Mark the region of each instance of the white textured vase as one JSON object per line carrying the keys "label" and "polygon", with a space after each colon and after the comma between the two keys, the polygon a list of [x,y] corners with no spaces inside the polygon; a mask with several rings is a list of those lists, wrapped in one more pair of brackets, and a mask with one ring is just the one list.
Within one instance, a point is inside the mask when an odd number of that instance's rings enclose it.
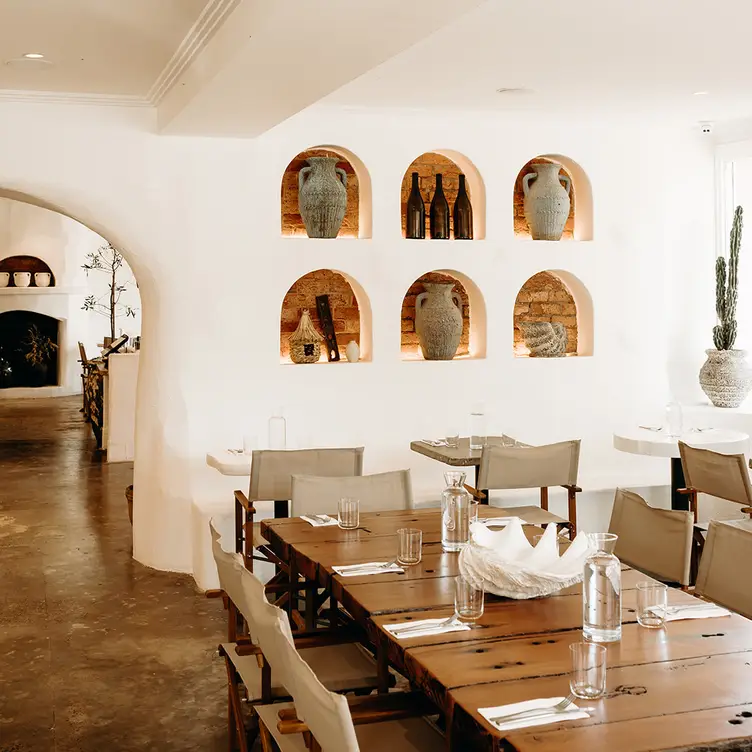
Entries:
{"label": "white textured vase", "polygon": [[14,272],[13,275],[14,285],[19,288],[24,288],[29,287],[31,280],[31,273],[27,272]]}
{"label": "white textured vase", "polygon": [[354,363],[359,361],[360,353],[359,346],[353,339],[347,344],[345,352],[348,362]]}
{"label": "white textured vase", "polygon": [[559,174],[562,165],[554,163],[543,163],[533,165],[534,172],[530,172],[523,177],[522,184],[524,196],[524,212],[533,240],[542,240],[557,241],[561,239],[571,206],[570,193],[571,186],[569,177]]}
{"label": "white textured vase", "polygon": [[10,272],[0,272],[0,288],[8,287],[10,279]]}
{"label": "white textured vase", "polygon": [[347,203],[347,177],[344,169],[336,167],[338,159],[329,157],[311,157],[307,159],[308,165],[300,169],[299,176],[299,210],[309,238],[336,238],[345,215]]}
{"label": "white textured vase", "polygon": [[423,356],[427,360],[449,360],[453,358],[459,346],[463,326],[462,309],[462,301],[458,293],[453,291],[454,283],[431,283],[424,283],[425,291],[416,297],[415,321],[415,329],[418,336]]}
{"label": "white textured vase", "polygon": [[36,272],[34,275],[34,279],[36,287],[45,288],[50,286],[51,280],[51,274],[47,272]]}
{"label": "white textured vase", "polygon": [[707,358],[700,371],[699,380],[701,387],[715,407],[734,408],[742,404],[752,389],[752,369],[746,361],[747,352],[741,349],[719,350],[713,348],[706,350]]}

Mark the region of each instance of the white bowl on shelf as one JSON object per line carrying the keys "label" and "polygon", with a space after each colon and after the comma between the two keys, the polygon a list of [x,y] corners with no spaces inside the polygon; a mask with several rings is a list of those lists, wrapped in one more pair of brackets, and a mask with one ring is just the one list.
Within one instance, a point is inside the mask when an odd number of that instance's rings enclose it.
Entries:
{"label": "white bowl on shelf", "polygon": [[33,274],[36,287],[45,288],[50,286],[51,280],[51,274],[47,272],[37,272]]}
{"label": "white bowl on shelf", "polygon": [[15,286],[19,288],[25,288],[30,286],[31,280],[31,272],[14,272],[13,277]]}
{"label": "white bowl on shelf", "polygon": [[10,272],[0,272],[0,288],[9,287],[10,276]]}

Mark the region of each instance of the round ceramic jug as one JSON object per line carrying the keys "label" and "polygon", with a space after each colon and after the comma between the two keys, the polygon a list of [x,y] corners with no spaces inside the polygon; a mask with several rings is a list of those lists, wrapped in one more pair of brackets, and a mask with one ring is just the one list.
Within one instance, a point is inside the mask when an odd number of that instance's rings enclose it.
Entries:
{"label": "round ceramic jug", "polygon": [[700,371],[699,377],[700,385],[704,392],[716,407],[729,408],[739,407],[749,394],[752,387],[752,369],[746,361],[747,352],[741,349],[719,350],[714,348],[706,350],[707,358]]}
{"label": "round ceramic jug", "polygon": [[10,277],[10,272],[0,272],[0,288],[6,287],[9,285]]}
{"label": "round ceramic jug", "polygon": [[51,282],[51,274],[47,272],[36,272],[34,275],[34,280],[37,287],[43,288],[49,287]]}
{"label": "round ceramic jug", "polygon": [[360,350],[358,345],[353,339],[347,344],[345,352],[348,362],[358,362],[360,355]]}
{"label": "round ceramic jug", "polygon": [[416,297],[415,328],[425,360],[449,360],[453,358],[459,345],[463,327],[462,310],[462,301],[459,294],[453,291],[454,283],[424,283],[425,291]]}
{"label": "round ceramic jug", "polygon": [[21,288],[29,287],[31,280],[31,273],[27,272],[13,272],[14,286]]}
{"label": "round ceramic jug", "polygon": [[522,184],[524,196],[524,212],[533,240],[544,240],[557,241],[561,238],[571,207],[570,195],[571,185],[569,177],[559,174],[562,165],[554,163],[543,163],[533,165],[535,171],[527,174],[523,177]]}
{"label": "round ceramic jug", "polygon": [[312,238],[336,238],[343,220],[347,204],[347,177],[344,169],[336,167],[338,159],[329,157],[311,157],[306,160],[309,164],[300,169],[299,176],[299,208],[308,236]]}

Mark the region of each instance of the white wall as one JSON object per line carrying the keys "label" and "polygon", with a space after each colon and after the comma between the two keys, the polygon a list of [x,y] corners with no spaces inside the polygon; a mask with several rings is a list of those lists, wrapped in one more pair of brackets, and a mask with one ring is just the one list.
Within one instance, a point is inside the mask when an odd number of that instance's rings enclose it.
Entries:
{"label": "white wall", "polygon": [[[229,510],[231,482],[204,466],[205,450],[238,445],[244,432],[264,436],[271,405],[286,406],[290,443],[365,444],[366,472],[411,466],[418,498],[438,495],[443,468],[408,451],[410,439],[443,434],[448,424],[464,419],[473,403],[484,400],[493,416],[490,427],[535,442],[582,436],[581,484],[585,489],[668,482],[668,463],[619,454],[611,448],[611,431],[661,409],[668,396],[670,358],[675,379],[689,383],[681,360],[694,358],[693,292],[673,264],[701,259],[713,243],[712,154],[696,134],[630,124],[577,125],[474,114],[468,117],[326,110],[301,114],[256,141],[155,137],[149,111],[0,105],[0,187],[24,191],[67,210],[124,249],[142,286],[144,340],[138,398],[135,487],[134,555],[149,566],[189,571],[192,567],[189,510],[191,501],[224,499]],[[278,363],[279,309],[286,290],[300,275],[325,266],[353,276],[369,295],[373,319],[373,357],[369,364],[301,367]],[[354,152],[370,170],[373,193],[373,239],[318,241],[279,237],[280,178],[292,155],[318,143],[340,145]],[[399,190],[404,170],[417,155],[433,149],[455,149],[474,161],[485,181],[487,202],[486,240],[469,243],[413,242],[400,239]],[[400,306],[405,289],[423,272],[439,268],[462,270],[484,294],[488,320],[486,359],[451,362],[402,362],[399,349]],[[515,359],[512,355],[512,311],[517,290],[534,272],[554,268],[573,272],[590,290],[595,312],[594,356],[553,360]],[[578,161],[592,181],[595,217],[594,242],[551,244],[515,241],[512,231],[512,186],[519,170],[532,156],[559,153]],[[667,291],[678,284],[683,292],[674,300]]]}
{"label": "white wall", "polygon": [[[0,259],[18,255],[36,256],[46,262],[55,276],[55,286],[69,291],[65,295],[43,291],[38,296],[26,291],[18,295],[10,295],[6,290],[0,299],[0,310],[12,310],[19,307],[57,317],[65,322],[61,353],[60,389],[26,390],[17,394],[25,396],[43,393],[48,396],[81,392],[79,357],[77,341],[83,342],[90,358],[99,352],[97,345],[109,331],[109,318],[82,310],[84,298],[92,293],[97,299],[107,295],[109,278],[102,272],[85,273],[81,266],[86,262],[86,254],[97,249],[105,243],[104,239],[85,226],[57,212],[7,198],[0,198]],[[118,328],[133,336],[139,335],[141,326],[140,299],[137,287],[133,285],[121,298],[121,302],[129,304],[138,309],[136,318],[118,319]],[[130,267],[124,266],[119,276],[120,280],[133,279]]]}

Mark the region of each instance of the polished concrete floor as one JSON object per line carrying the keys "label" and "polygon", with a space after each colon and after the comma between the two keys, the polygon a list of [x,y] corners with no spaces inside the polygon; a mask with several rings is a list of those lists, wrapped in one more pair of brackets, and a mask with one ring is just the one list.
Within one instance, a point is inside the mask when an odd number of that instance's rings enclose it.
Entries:
{"label": "polished concrete floor", "polygon": [[79,411],[79,398],[0,401],[0,752],[62,752],[227,750],[225,670],[215,652],[225,624],[220,601],[204,599],[188,576],[153,571],[133,561],[124,489],[132,480],[131,464],[104,465],[94,454],[94,440]]}

